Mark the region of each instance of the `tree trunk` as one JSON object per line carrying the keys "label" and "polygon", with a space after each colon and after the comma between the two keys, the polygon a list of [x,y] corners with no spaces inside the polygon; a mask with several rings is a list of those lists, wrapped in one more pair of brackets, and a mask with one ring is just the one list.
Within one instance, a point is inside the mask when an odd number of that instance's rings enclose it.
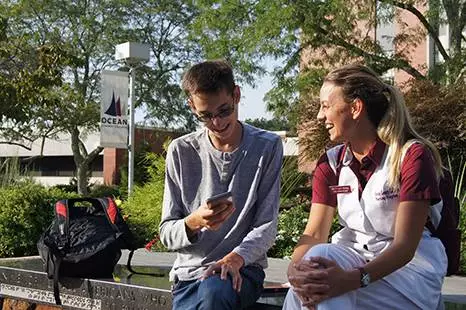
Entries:
{"label": "tree trunk", "polygon": [[87,195],[88,193],[88,182],[87,177],[89,169],[88,165],[84,164],[84,163],[77,167],[77,184],[78,194],[83,195]]}
{"label": "tree trunk", "polygon": [[96,147],[92,152],[88,153],[85,146],[83,142],[79,137],[79,128],[75,127],[70,130],[71,138],[71,146],[76,167],[77,187],[79,195],[88,195],[87,183],[87,179],[88,173],[90,169],[90,165],[103,149],[103,147]]}

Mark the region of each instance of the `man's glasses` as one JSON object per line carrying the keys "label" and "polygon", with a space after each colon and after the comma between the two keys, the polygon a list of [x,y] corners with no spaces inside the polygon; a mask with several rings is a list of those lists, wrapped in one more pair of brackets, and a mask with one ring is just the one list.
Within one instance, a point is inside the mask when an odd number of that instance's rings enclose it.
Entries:
{"label": "man's glasses", "polygon": [[200,115],[199,115],[195,113],[196,118],[200,121],[204,123],[206,123],[210,122],[215,118],[224,118],[229,116],[234,112],[235,106],[234,108],[234,103],[231,104],[221,109],[218,113],[214,114],[210,113],[211,112],[206,112]]}

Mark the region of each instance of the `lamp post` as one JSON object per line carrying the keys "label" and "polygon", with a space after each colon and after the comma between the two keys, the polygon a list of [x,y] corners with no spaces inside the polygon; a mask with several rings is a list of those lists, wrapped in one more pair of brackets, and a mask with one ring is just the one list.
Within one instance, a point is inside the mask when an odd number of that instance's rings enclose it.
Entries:
{"label": "lamp post", "polygon": [[150,49],[148,45],[134,42],[127,42],[115,46],[115,60],[123,60],[130,69],[128,108],[129,117],[128,148],[128,196],[131,195],[133,189],[134,171],[134,164],[135,150],[134,146],[135,142],[135,122],[134,117],[135,101],[134,84],[135,86],[136,68],[150,59]]}

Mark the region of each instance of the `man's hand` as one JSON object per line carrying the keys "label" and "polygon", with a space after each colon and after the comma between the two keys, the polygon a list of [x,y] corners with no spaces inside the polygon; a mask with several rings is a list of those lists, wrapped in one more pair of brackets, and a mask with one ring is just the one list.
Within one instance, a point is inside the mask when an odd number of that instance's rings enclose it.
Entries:
{"label": "man's hand", "polygon": [[203,280],[217,273],[220,273],[220,278],[223,280],[227,280],[227,276],[229,273],[232,278],[232,283],[234,291],[240,292],[242,284],[242,278],[239,271],[244,264],[244,260],[238,253],[231,252],[225,256],[225,257],[211,265],[208,268],[202,275],[201,280]]}
{"label": "man's hand", "polygon": [[194,234],[198,232],[204,227],[209,230],[218,230],[223,223],[232,215],[235,210],[234,204],[231,200],[227,199],[222,199],[220,200],[206,203],[202,205],[195,211],[189,215],[185,219],[185,224],[192,234]]}

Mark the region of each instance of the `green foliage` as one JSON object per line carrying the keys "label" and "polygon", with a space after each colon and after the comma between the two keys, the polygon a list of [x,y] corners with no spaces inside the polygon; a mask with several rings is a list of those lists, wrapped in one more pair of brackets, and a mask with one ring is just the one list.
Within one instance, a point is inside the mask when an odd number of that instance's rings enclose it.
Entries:
{"label": "green foliage", "polygon": [[[134,164],[134,169],[133,184],[137,185],[142,186],[150,180],[150,176],[148,171],[148,167],[151,163],[147,156],[151,153],[151,147],[149,143],[143,143],[139,145],[135,151]],[[120,191],[125,198],[127,196],[128,178],[128,161],[126,155],[123,164],[119,166],[120,180],[120,185],[119,183]]]}
{"label": "green foliage", "polygon": [[135,88],[136,106],[145,106],[147,113],[146,124],[186,128],[192,130],[196,125],[193,115],[187,107],[179,86],[180,75],[188,64],[202,57],[197,41],[190,39],[188,29],[196,11],[192,5],[184,1],[164,0],[158,1],[148,0],[126,1],[121,0],[63,1],[19,0],[0,3],[0,102],[0,117],[5,114],[15,116],[4,123],[0,118],[0,129],[10,137],[9,141],[30,142],[45,135],[54,138],[60,131],[71,134],[73,155],[77,169],[78,191],[83,194],[87,193],[86,175],[90,164],[102,149],[87,150],[82,141],[86,132],[98,129],[100,101],[100,78],[102,69],[130,70],[114,60],[114,49],[116,44],[128,41],[148,43],[153,58],[146,64],[138,67]]}
{"label": "green foliage", "polygon": [[57,200],[67,198],[75,197],[78,195],[69,193],[56,189],[48,189],[40,185],[29,182],[19,182],[16,184],[5,187],[0,187],[0,257],[15,257],[38,254],[36,244],[40,236],[50,223],[53,216],[53,205]]}
{"label": "green foliage", "polygon": [[67,192],[72,193],[78,193],[76,184],[75,183],[73,184],[58,184],[51,187],[52,188]]}
{"label": "green foliage", "polygon": [[0,187],[4,187],[15,184],[22,180],[31,178],[29,177],[27,169],[21,167],[20,159],[16,157],[9,158],[0,158]]}
{"label": "green foliage", "polygon": [[280,211],[278,219],[277,235],[274,244],[267,254],[269,257],[280,258],[290,257],[298,240],[302,234],[308,220],[309,214],[308,208],[305,205],[299,204],[289,209]]}
{"label": "green foliage", "polygon": [[246,119],[245,122],[255,127],[271,131],[289,131],[293,129],[291,123],[284,118],[277,118],[267,119],[263,117],[260,118],[252,119]]}
{"label": "green foliage", "polygon": [[[264,74],[264,59],[279,60],[282,65],[276,67],[274,71],[273,89],[266,96],[267,108],[277,116],[284,116],[293,122],[298,122],[299,105],[303,102],[298,98],[321,87],[315,76],[322,77],[327,70],[346,63],[358,61],[367,64],[380,74],[392,69],[402,70],[415,79],[432,79],[437,82],[461,83],[465,75],[466,51],[463,44],[466,21],[460,8],[464,6],[461,0],[429,2],[428,9],[421,12],[416,8],[425,7],[425,1],[399,1],[383,0],[375,2],[371,0],[341,0],[319,1],[300,0],[296,1],[272,0],[242,1],[238,0],[224,1],[203,0],[198,2],[199,12],[193,23],[193,34],[202,44],[209,57],[227,57],[245,80],[253,84],[254,77]],[[444,62],[436,70],[436,74],[426,75],[411,62],[413,50],[425,41],[427,31],[432,38],[438,38],[439,20],[450,27],[450,47],[446,50],[439,40],[433,40],[437,52],[442,55]],[[396,22],[396,13],[417,14],[421,22],[415,25],[409,25],[401,20],[397,25],[399,29],[392,39],[394,53],[387,52],[383,45],[389,38],[375,40],[373,30],[388,22]]]}
{"label": "green foliage", "polygon": [[301,186],[303,186],[306,180],[306,175],[303,173],[298,171],[298,158],[295,156],[285,156],[282,163],[281,178],[281,183],[280,194],[281,206],[287,200],[293,197],[292,196],[296,194],[296,189]]}
{"label": "green foliage", "polygon": [[130,41],[144,42],[149,45],[154,56],[148,64],[138,69],[138,80],[141,84],[136,91],[137,97],[137,105],[144,105],[147,109],[146,119],[151,125],[184,129],[188,131],[194,130],[197,124],[190,110],[187,106],[179,85],[180,76],[189,64],[199,61],[205,57],[199,47],[198,41],[190,36],[191,22],[197,14],[197,10],[192,1],[170,0],[139,0],[129,2],[124,9],[131,24],[138,25],[127,30]]}
{"label": "green foliage", "polygon": [[[461,247],[460,266],[460,273],[464,275],[466,274],[466,202],[463,202],[460,206],[460,221],[459,228],[461,231]],[[463,194],[462,192],[463,197],[466,196],[466,195],[463,189]]]}
{"label": "green foliage", "polygon": [[118,186],[114,185],[105,185],[99,184],[91,187],[90,193],[86,196],[93,197],[110,197],[115,199],[116,198],[120,197],[120,190]]}
{"label": "green foliage", "polygon": [[41,137],[52,134],[48,123],[44,122],[43,115],[48,113],[51,107],[57,105],[57,97],[51,92],[53,88],[61,85],[61,76],[63,69],[63,63],[62,46],[57,43],[45,43],[39,46],[30,46],[25,38],[8,32],[10,26],[8,20],[0,15],[0,25],[3,21],[4,27],[0,29],[0,141],[29,147],[31,142]]}
{"label": "green foliage", "polygon": [[452,173],[454,184],[454,191],[455,197],[459,198],[460,206],[460,219],[459,228],[461,232],[462,239],[461,244],[460,273],[462,274],[466,274],[466,184],[465,180],[466,176],[466,160],[463,153],[455,158],[458,162],[455,163],[449,155],[448,158],[448,163],[449,169]]}
{"label": "green foliage", "polygon": [[165,169],[165,161],[164,156],[152,153],[146,154],[147,167],[147,171],[149,175],[149,181],[143,185],[135,186],[134,191],[127,201],[123,202],[121,208],[124,214],[128,216],[127,223],[137,239],[138,246],[142,246],[147,242],[151,240],[158,235],[162,208],[164,187]]}
{"label": "green foliage", "polygon": [[459,154],[455,157],[448,155],[447,159],[449,170],[451,171],[454,182],[454,195],[459,199],[461,207],[466,204],[466,154],[462,153],[464,154]]}
{"label": "green foliage", "polygon": [[[268,251],[267,255],[270,257],[279,258],[290,258],[296,245],[304,230],[308,221],[309,217],[310,199],[301,196],[292,199],[288,204],[294,205],[289,209],[283,209],[279,212],[277,234],[275,242],[272,248]],[[330,233],[331,236],[340,229],[337,217],[335,217],[332,226]]]}

